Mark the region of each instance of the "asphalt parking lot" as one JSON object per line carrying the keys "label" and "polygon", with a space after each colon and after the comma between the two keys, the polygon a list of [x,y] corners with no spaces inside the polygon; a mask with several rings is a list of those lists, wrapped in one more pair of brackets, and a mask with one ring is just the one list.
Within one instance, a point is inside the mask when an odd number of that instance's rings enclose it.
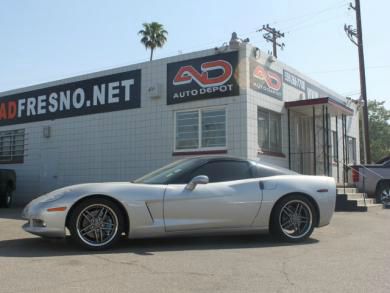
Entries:
{"label": "asphalt parking lot", "polygon": [[318,229],[314,232],[310,241],[299,245],[291,245],[276,242],[266,235],[157,239],[149,240],[123,241],[113,250],[99,253],[84,251],[73,245],[67,240],[44,240],[24,232],[20,227],[24,223],[19,218],[20,210],[8,210],[0,209],[0,292],[186,292],[390,292],[390,210],[376,210],[365,213],[336,213],[330,226]]}

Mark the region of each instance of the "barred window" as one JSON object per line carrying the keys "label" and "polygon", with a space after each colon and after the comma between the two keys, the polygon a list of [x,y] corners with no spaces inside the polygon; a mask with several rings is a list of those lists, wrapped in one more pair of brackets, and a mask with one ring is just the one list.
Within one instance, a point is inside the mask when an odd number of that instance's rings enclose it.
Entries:
{"label": "barred window", "polygon": [[194,150],[205,149],[222,148],[226,147],[226,110],[223,108],[214,109],[206,109],[176,112],[175,119],[175,150]]}
{"label": "barred window", "polygon": [[347,139],[347,160],[348,164],[356,164],[357,159],[356,152],[356,138],[348,136]]}
{"label": "barred window", "polygon": [[338,140],[337,133],[336,131],[332,131],[332,141],[333,139],[332,151],[333,161],[336,162],[338,161]]}
{"label": "barred window", "polygon": [[199,147],[199,134],[198,136],[199,128],[199,115],[198,111],[189,111],[187,112],[180,112],[176,113],[176,149],[194,149]]}
{"label": "barred window", "polygon": [[258,143],[259,147],[263,150],[269,151],[280,152],[282,151],[281,138],[281,115],[261,108],[258,108]]}
{"label": "barred window", "polygon": [[0,133],[0,164],[21,163],[24,161],[25,131],[24,129],[18,129],[20,130],[2,131]]}
{"label": "barred window", "polygon": [[217,147],[226,146],[226,126],[225,109],[220,109],[216,110],[205,110],[201,111],[202,123],[202,131],[201,135],[202,139],[202,148]]}

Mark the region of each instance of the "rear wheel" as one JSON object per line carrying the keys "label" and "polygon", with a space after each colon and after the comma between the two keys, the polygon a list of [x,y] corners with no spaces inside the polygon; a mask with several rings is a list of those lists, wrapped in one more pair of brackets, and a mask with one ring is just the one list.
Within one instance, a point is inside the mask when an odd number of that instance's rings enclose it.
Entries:
{"label": "rear wheel", "polygon": [[386,181],[380,183],[377,189],[376,196],[377,203],[389,203],[390,201],[390,182]]}
{"label": "rear wheel", "polygon": [[270,230],[273,236],[281,240],[289,242],[298,242],[303,241],[310,237],[314,229],[317,217],[315,209],[310,201],[304,196],[298,194],[296,195],[291,195],[287,196],[278,202],[274,208],[271,218]]}
{"label": "rear wheel", "polygon": [[109,248],[117,242],[121,236],[124,228],[124,216],[116,203],[104,198],[90,198],[77,205],[71,213],[69,221],[69,229],[73,240],[85,248],[93,250],[101,250]]}
{"label": "rear wheel", "polygon": [[0,207],[6,208],[10,208],[12,204],[13,192],[11,187],[7,187],[6,192],[5,190],[4,194],[0,195]]}

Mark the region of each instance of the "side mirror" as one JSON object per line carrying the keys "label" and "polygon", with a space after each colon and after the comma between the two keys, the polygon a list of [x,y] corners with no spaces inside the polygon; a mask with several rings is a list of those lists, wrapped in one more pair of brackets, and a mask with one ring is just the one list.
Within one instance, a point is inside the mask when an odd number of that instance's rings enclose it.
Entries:
{"label": "side mirror", "polygon": [[207,184],[209,183],[209,179],[208,176],[202,175],[200,175],[195,177],[186,185],[185,189],[187,190],[191,190],[191,191],[195,189],[196,185],[201,184]]}

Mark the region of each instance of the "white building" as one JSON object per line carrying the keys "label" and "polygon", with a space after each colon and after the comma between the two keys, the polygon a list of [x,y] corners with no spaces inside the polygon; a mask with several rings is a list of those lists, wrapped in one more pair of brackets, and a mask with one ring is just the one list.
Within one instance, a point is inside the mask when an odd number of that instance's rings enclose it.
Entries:
{"label": "white building", "polygon": [[247,43],[233,42],[230,46],[196,52],[71,78],[0,93],[0,168],[15,169],[17,176],[16,203],[23,203],[45,192],[62,186],[84,182],[111,181],[128,181],[174,160],[193,155],[222,154],[266,161],[307,174],[324,174],[335,177],[339,183],[344,181],[343,165],[353,161],[359,162],[359,147],[358,114],[355,104]]}

